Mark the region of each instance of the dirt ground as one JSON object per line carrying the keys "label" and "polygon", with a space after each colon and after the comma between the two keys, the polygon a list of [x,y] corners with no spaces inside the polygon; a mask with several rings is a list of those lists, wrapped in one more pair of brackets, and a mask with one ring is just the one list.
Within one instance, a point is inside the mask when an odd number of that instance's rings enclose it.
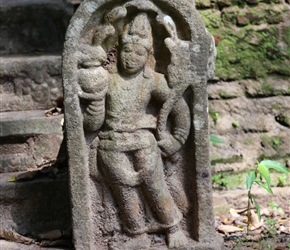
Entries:
{"label": "dirt ground", "polygon": [[[261,192],[260,207],[261,219],[260,221],[255,209],[250,210],[249,216],[244,201],[241,196],[240,199],[227,199],[233,195],[236,197],[238,192],[234,190],[225,192],[222,194],[226,196],[227,200],[222,200],[221,196],[214,195],[215,199],[216,225],[216,230],[224,239],[224,250],[232,249],[233,250],[255,249],[266,250],[286,250],[290,249],[290,191],[289,186],[283,189],[275,190],[278,195],[275,197],[269,197],[265,196]],[[248,227],[248,221],[250,217],[251,222]]]}

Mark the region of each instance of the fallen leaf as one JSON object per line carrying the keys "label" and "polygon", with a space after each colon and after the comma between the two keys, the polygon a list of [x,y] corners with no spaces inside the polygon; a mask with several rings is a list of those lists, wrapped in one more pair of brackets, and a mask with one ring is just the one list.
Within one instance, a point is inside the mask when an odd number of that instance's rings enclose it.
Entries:
{"label": "fallen leaf", "polygon": [[286,247],[282,246],[278,246],[274,249],[277,250],[286,250]]}
{"label": "fallen leaf", "polygon": [[245,237],[243,237],[243,240],[246,241],[251,241],[258,242],[262,240],[264,236],[265,235],[261,233],[257,235],[249,235],[249,234]]}
{"label": "fallen leaf", "polygon": [[239,217],[240,216],[236,210],[232,208],[231,207],[230,211],[229,211],[231,215],[235,217]]}
{"label": "fallen leaf", "polygon": [[55,108],[52,108],[48,110],[45,111],[45,116],[50,117],[50,116],[54,116],[58,115],[62,113],[62,109],[57,107],[53,107]]}
{"label": "fallen leaf", "polygon": [[253,249],[259,249],[260,245],[258,243],[254,243],[253,245]]}
{"label": "fallen leaf", "polygon": [[217,227],[218,231],[222,232],[226,234],[231,233],[243,231],[244,230],[235,226],[229,225],[221,225]]}
{"label": "fallen leaf", "polygon": [[262,219],[260,223],[258,216],[254,211],[250,210],[249,212],[248,210],[248,214],[250,217],[250,225],[249,230],[255,230],[259,228],[264,224]]}
{"label": "fallen leaf", "polygon": [[0,229],[0,238],[4,238],[5,239],[13,242],[26,244],[29,245],[34,243],[36,242],[32,239],[21,235],[16,232],[4,229]]}
{"label": "fallen leaf", "polygon": [[231,218],[224,218],[222,223],[226,225],[234,224],[233,223],[234,220]]}
{"label": "fallen leaf", "polygon": [[16,182],[17,180],[16,176],[15,175],[11,177],[12,178],[7,181],[8,182]]}
{"label": "fallen leaf", "polygon": [[40,239],[53,240],[59,239],[62,235],[62,234],[61,230],[57,229],[55,230],[50,231],[42,233],[41,233],[38,235]]}

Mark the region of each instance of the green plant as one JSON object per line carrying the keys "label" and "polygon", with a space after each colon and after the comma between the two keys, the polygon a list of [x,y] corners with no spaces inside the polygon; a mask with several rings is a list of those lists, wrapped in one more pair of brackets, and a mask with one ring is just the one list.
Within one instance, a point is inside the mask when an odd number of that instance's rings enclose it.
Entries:
{"label": "green plant", "polygon": [[239,122],[235,120],[235,121],[232,122],[232,126],[235,128],[239,127]]}
{"label": "green plant", "polygon": [[229,182],[229,176],[226,176],[222,173],[217,173],[219,174],[214,174],[212,177],[212,184],[216,184],[220,187],[222,188],[223,187],[227,187],[227,186]]}
{"label": "green plant", "polygon": [[272,109],[277,110],[281,109],[281,105],[282,104],[276,103],[272,105]]}
{"label": "green plant", "polygon": [[281,142],[281,138],[277,136],[272,137],[273,139],[273,148],[277,150],[280,146]]}
{"label": "green plant", "polygon": [[287,177],[284,173],[283,175],[279,176],[278,181],[277,187],[284,187],[286,185]]}
{"label": "green plant", "polygon": [[269,193],[273,195],[273,191],[272,191],[270,182],[271,178],[269,170],[273,169],[279,172],[285,173],[289,173],[290,172],[286,167],[279,163],[275,161],[268,160],[264,160],[259,163],[258,161],[257,164],[257,168],[254,170],[249,172],[246,179],[246,186],[248,190],[248,203],[247,207],[248,215],[247,213],[248,219],[248,226],[250,225],[251,221],[251,212],[250,214],[251,205],[255,205],[254,206],[258,215],[259,221],[261,220],[260,209],[260,207],[257,201],[256,202],[256,197],[252,194],[251,190],[254,183],[263,188]]}
{"label": "green plant", "polygon": [[215,124],[219,118],[219,113],[213,110],[209,110],[209,114],[212,118],[214,122]]}
{"label": "green plant", "polygon": [[268,205],[269,203],[270,209],[271,210],[275,212],[279,212],[278,213],[282,214],[286,213],[284,211],[277,203],[273,202],[269,202]]}
{"label": "green plant", "polygon": [[278,232],[277,231],[276,226],[277,220],[273,219],[268,219],[270,218],[265,217],[266,227],[265,226],[266,231],[266,235],[265,236],[267,237],[275,235],[277,235]]}
{"label": "green plant", "polygon": [[214,144],[220,144],[224,143],[224,141],[218,137],[214,135],[210,134],[210,142]]}

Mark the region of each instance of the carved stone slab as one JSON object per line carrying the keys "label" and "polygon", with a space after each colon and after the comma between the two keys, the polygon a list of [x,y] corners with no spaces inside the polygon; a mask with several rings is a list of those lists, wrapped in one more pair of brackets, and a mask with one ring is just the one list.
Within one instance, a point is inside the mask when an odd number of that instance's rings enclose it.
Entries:
{"label": "carved stone slab", "polygon": [[222,249],[222,240],[215,234],[209,159],[209,144],[206,82],[213,76],[215,51],[213,39],[207,31],[192,1],[178,0],[134,0],[130,1],[118,0],[85,0],[80,6],[72,19],[66,35],[66,41],[63,56],[63,74],[65,117],[70,175],[70,185],[72,204],[74,242],[76,249],[166,249],[170,248],[191,249]]}

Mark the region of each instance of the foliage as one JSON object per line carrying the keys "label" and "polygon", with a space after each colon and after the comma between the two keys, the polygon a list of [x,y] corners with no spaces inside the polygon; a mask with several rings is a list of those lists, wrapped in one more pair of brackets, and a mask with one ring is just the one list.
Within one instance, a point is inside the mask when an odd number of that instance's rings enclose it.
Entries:
{"label": "foliage", "polygon": [[283,175],[279,176],[278,181],[277,187],[284,187],[286,185],[287,177],[285,174],[281,174]]}
{"label": "foliage", "polygon": [[251,205],[254,205],[258,215],[259,221],[261,220],[260,207],[257,201],[256,202],[256,197],[253,195],[251,191],[253,184],[257,184],[259,186],[263,188],[269,193],[273,195],[273,190],[272,192],[271,186],[270,179],[271,181],[270,171],[268,170],[273,169],[282,173],[288,173],[290,172],[286,167],[279,163],[275,161],[268,160],[264,160],[259,163],[258,161],[257,168],[254,170],[249,172],[247,177],[246,180],[246,186],[248,190],[248,208],[247,206],[248,214],[248,223],[251,223],[250,218],[250,213]]}
{"label": "foliage", "polygon": [[210,134],[210,142],[214,144],[220,144],[224,143],[224,141],[218,137],[214,135]]}
{"label": "foliage", "polygon": [[209,110],[209,114],[212,118],[214,122],[215,124],[219,118],[219,113],[215,111],[211,110]]}
{"label": "foliage", "polygon": [[232,126],[235,128],[239,127],[239,122],[235,120],[235,121],[232,122]]}
{"label": "foliage", "polygon": [[230,177],[229,176],[225,176],[223,173],[219,173],[212,176],[212,184],[216,184],[220,187],[226,187],[228,184],[230,180]]}
{"label": "foliage", "polygon": [[277,212],[281,214],[282,214],[286,213],[284,211],[277,203],[273,202],[269,202],[268,204],[269,204],[271,210],[275,212]]}

